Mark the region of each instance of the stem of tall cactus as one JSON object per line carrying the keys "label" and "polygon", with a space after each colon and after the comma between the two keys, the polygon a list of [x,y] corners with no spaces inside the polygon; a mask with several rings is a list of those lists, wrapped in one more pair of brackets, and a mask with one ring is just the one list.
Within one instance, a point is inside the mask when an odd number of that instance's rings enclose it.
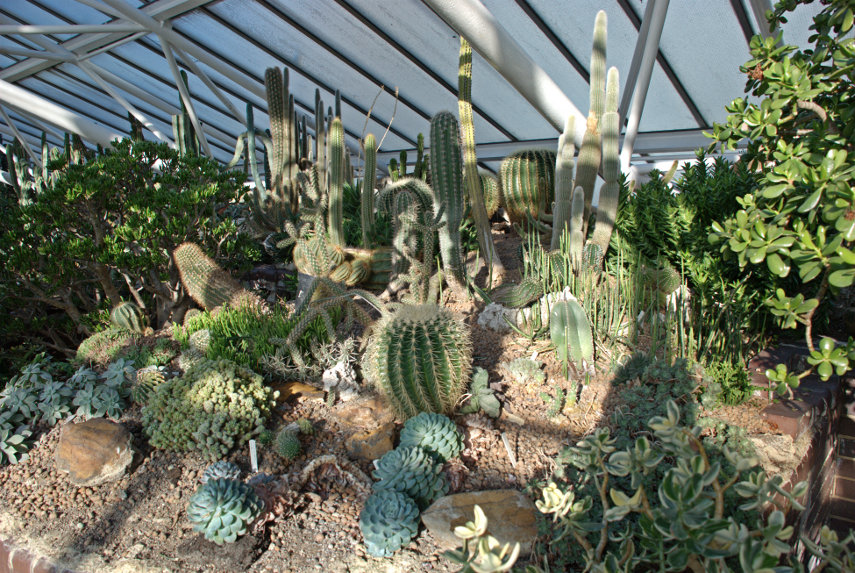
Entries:
{"label": "stem of tall cactus", "polygon": [[483,256],[492,269],[490,276],[498,277],[504,274],[504,267],[497,253],[493,242],[490,223],[485,204],[480,177],[478,173],[475,147],[474,126],[471,98],[472,70],[472,49],[467,40],[461,35],[460,39],[459,76],[459,112],[461,128],[463,133],[464,173],[464,180],[469,199],[469,203],[476,226],[479,245]]}
{"label": "stem of tall cactus", "polygon": [[371,240],[374,234],[374,186],[376,173],[377,159],[377,153],[376,140],[374,134],[368,133],[365,138],[364,143],[365,158],[364,171],[361,198],[361,219],[362,227],[363,247],[367,249],[371,248]]}
{"label": "stem of tall cactus", "polygon": [[445,225],[439,230],[440,251],[447,282],[459,295],[465,292],[466,279],[461,251],[460,228],[462,223],[464,203],[459,129],[456,118],[450,112],[444,111],[436,114],[431,121],[431,180],[434,193],[434,209],[436,214],[443,213],[439,222]]}
{"label": "stem of tall cactus", "polygon": [[596,224],[592,238],[592,242],[598,245],[604,255],[608,247],[613,230],[617,213],[620,189],[619,182],[620,167],[619,150],[619,134],[620,124],[617,109],[618,102],[619,80],[618,70],[614,67],[609,70],[608,76],[606,102],[606,110],[603,116],[603,175],[605,182],[600,191],[597,213]]}
{"label": "stem of tall cactus", "polygon": [[587,235],[587,226],[592,210],[592,203],[594,187],[601,158],[601,143],[600,124],[603,112],[605,96],[605,78],[607,23],[606,13],[601,10],[597,15],[595,22],[591,60],[590,89],[590,108],[587,121],[586,131],[583,137],[583,142],[580,149],[574,188],[580,186],[584,189],[585,197],[585,205],[583,235]]}
{"label": "stem of tall cactus", "polygon": [[332,244],[342,247],[345,247],[345,237],[343,227],[343,192],[345,176],[345,166],[344,129],[340,118],[336,117],[331,123],[329,136],[330,142],[330,154],[329,193],[328,230]]}
{"label": "stem of tall cactus", "polygon": [[554,251],[559,248],[562,234],[566,231],[570,222],[573,187],[573,180],[575,145],[574,146],[575,118],[571,114],[566,121],[564,131],[559,139],[555,178],[555,203],[553,209],[553,222],[550,249]]}

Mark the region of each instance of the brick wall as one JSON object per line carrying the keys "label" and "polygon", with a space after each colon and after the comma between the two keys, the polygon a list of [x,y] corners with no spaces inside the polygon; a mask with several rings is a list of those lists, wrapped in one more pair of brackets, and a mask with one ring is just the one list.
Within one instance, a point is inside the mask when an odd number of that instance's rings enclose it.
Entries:
{"label": "brick wall", "polygon": [[846,535],[851,529],[855,529],[855,378],[849,378],[843,383],[844,396],[842,401],[837,444],[837,455],[836,474],[831,499],[829,526],[837,530],[839,534]]}

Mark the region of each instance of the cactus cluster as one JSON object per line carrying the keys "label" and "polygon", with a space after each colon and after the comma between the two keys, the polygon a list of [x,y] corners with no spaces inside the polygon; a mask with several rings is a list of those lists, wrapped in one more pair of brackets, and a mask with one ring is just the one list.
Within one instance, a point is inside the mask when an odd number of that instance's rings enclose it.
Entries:
{"label": "cactus cluster", "polygon": [[435,305],[402,305],[396,312],[382,317],[375,326],[362,361],[364,376],[379,389],[401,418],[410,418],[421,412],[451,413],[467,386],[471,360],[471,343],[468,328],[450,312]]}
{"label": "cactus cluster", "polygon": [[227,304],[231,306],[242,306],[248,304],[259,304],[259,299],[244,288],[215,262],[197,245],[193,243],[186,242],[178,246],[172,254],[183,285],[188,295],[198,304],[209,311]]}
{"label": "cactus cluster", "polygon": [[435,456],[442,464],[459,455],[463,447],[463,439],[454,422],[444,415],[433,413],[424,412],[406,421],[400,435],[399,447],[418,446]]}
{"label": "cactus cluster", "polygon": [[240,536],[246,533],[250,524],[261,514],[264,505],[251,486],[235,479],[210,479],[200,486],[189,501],[187,509],[188,518],[193,523],[195,531],[203,533],[206,539],[220,545],[233,542]]}
{"label": "cactus cluster", "polygon": [[136,370],[134,380],[131,389],[131,397],[134,402],[140,404],[146,404],[150,396],[158,387],[166,381],[166,377],[161,367],[155,366],[149,366]]}
{"label": "cactus cluster", "polygon": [[148,325],[148,319],[139,306],[131,302],[122,302],[115,306],[110,313],[110,321],[114,326],[137,333],[143,333],[146,329]]}
{"label": "cactus cluster", "polygon": [[563,365],[566,378],[568,362],[572,359],[574,363],[581,365],[583,360],[591,362],[594,352],[593,336],[590,323],[584,310],[578,301],[574,299],[557,301],[551,308],[549,323],[551,341],[555,345],[557,354]]}
{"label": "cactus cluster", "polygon": [[273,402],[277,394],[264,385],[259,375],[228,360],[203,360],[191,368],[182,376],[165,381],[153,392],[142,412],[143,427],[155,447],[180,451],[196,450],[209,459],[221,459],[234,447],[240,445],[261,432],[270,415]]}
{"label": "cactus cluster", "polygon": [[367,500],[359,518],[360,527],[365,541],[367,550],[370,555],[377,557],[390,557],[396,551],[405,546],[417,535],[419,520],[419,510],[415,502],[408,496],[395,490],[383,489],[375,492]]}

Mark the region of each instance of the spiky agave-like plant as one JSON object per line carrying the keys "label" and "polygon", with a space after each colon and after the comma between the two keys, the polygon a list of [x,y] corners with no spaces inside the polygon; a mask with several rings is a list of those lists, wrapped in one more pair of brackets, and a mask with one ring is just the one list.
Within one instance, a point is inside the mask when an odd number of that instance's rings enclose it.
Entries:
{"label": "spiky agave-like plant", "polygon": [[436,305],[403,305],[394,313],[380,317],[362,360],[362,366],[365,377],[378,388],[402,418],[410,418],[421,412],[451,413],[468,384],[471,359],[471,343],[469,331],[463,322],[455,318],[452,313]]}

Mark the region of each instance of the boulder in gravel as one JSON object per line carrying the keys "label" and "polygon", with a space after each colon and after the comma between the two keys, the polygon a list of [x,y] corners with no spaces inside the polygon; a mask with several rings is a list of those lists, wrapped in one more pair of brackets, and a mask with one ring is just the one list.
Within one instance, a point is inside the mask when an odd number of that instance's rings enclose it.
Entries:
{"label": "boulder in gravel", "polygon": [[62,428],[55,456],[56,467],[59,471],[68,472],[71,483],[83,487],[90,487],[120,479],[133,458],[132,437],[129,431],[121,424],[102,418],[93,418],[84,422],[68,424]]}
{"label": "boulder in gravel", "polygon": [[358,432],[347,439],[345,444],[350,458],[359,461],[372,461],[380,458],[394,447],[393,441],[394,439],[395,427],[394,423],[389,422],[374,429]]}
{"label": "boulder in gravel", "polygon": [[474,519],[474,505],[479,505],[488,519],[487,533],[493,536],[502,544],[519,542],[521,547],[520,556],[528,555],[537,536],[536,511],[534,503],[526,496],[517,490],[505,489],[462,493],[441,497],[422,513],[421,520],[440,546],[450,549],[462,546],[462,540],[454,536],[454,528]]}

